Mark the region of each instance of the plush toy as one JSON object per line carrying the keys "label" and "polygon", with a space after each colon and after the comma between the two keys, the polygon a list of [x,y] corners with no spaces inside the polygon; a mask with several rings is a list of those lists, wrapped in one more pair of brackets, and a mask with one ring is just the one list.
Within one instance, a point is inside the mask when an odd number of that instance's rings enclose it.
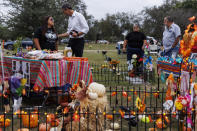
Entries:
{"label": "plush toy", "polygon": [[167,89],[166,96],[165,100],[166,98],[166,102],[168,100],[172,100],[174,95],[175,95],[175,91],[174,91],[176,88],[176,84],[174,80],[173,74],[171,73],[166,81]]}
{"label": "plush toy", "polygon": [[5,112],[9,112],[10,110],[9,100],[8,96],[9,92],[8,94],[9,89],[8,91],[9,87],[9,85],[7,80],[6,80],[2,83],[4,83],[4,91],[2,85],[1,86],[2,89],[0,93],[4,94],[3,95],[4,100],[3,98],[3,100],[5,111]]}
{"label": "plush toy", "polygon": [[[104,125],[104,118],[105,116],[101,114],[97,116],[97,119],[95,119],[95,117],[96,111],[100,112],[104,112],[107,111],[108,107],[107,109],[108,104],[107,97],[105,92],[106,90],[104,86],[104,85],[96,83],[95,82],[90,84],[88,88],[87,86],[86,88],[85,83],[82,82],[82,83],[78,85],[80,86],[74,94],[75,94],[75,100],[68,104],[68,108],[74,110],[72,117],[70,114],[68,117],[64,117],[63,126],[64,124],[63,128],[70,131],[72,126],[72,130],[82,130],[87,130],[87,129],[91,130],[95,130],[97,126],[98,131],[99,130],[105,130],[103,129]],[[81,111],[79,112],[84,114],[85,115],[80,115],[76,112]],[[80,107],[79,109],[79,105],[80,103]],[[72,122],[71,124],[71,120],[73,120]],[[60,126],[57,127],[60,128]],[[80,123],[80,127],[79,125]]]}

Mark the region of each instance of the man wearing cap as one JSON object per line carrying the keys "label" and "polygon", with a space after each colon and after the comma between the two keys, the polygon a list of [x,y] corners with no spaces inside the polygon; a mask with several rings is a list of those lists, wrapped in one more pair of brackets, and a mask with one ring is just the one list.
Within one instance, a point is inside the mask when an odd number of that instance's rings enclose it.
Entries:
{"label": "man wearing cap", "polygon": [[73,52],[73,56],[74,55],[77,57],[81,57],[83,56],[84,42],[85,44],[84,38],[85,34],[87,34],[89,30],[89,27],[85,18],[82,14],[78,12],[73,10],[71,6],[68,4],[64,4],[62,7],[63,13],[68,16],[69,16],[68,25],[68,27],[67,32],[62,34],[58,35],[58,37],[68,37],[70,38],[69,42],[69,46],[70,46]]}

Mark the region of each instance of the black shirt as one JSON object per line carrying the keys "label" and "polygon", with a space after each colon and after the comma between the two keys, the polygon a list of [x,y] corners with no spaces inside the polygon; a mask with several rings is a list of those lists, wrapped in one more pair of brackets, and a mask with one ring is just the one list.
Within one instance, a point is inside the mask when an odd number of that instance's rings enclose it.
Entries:
{"label": "black shirt", "polygon": [[39,43],[42,50],[45,49],[51,50],[52,51],[56,50],[55,46],[58,39],[57,35],[53,30],[52,28],[48,28],[45,34],[44,35],[42,34],[43,30],[43,28],[41,27],[37,29],[34,34],[34,38],[38,38],[39,39]]}
{"label": "black shirt", "polygon": [[144,41],[145,39],[146,41],[146,35],[145,37],[144,33],[140,32],[130,32],[132,33],[128,33],[125,39],[128,41],[127,45],[131,48],[140,48],[141,49],[143,45]]}

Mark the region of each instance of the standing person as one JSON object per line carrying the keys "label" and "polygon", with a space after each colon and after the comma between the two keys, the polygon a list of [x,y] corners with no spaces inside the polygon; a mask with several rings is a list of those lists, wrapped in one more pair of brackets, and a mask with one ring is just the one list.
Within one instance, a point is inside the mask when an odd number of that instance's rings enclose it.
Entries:
{"label": "standing person", "polygon": [[58,44],[57,46],[58,39],[54,26],[54,20],[52,16],[48,16],[44,19],[43,24],[43,25],[36,30],[34,34],[34,42],[36,49],[40,50],[47,49],[53,51],[58,50]]}
{"label": "standing person", "polygon": [[180,44],[179,44],[181,33],[180,27],[176,24],[174,23],[172,18],[169,16],[168,16],[164,18],[164,21],[165,29],[163,33],[163,41],[164,51],[163,55],[165,56],[172,57],[176,57],[177,53],[178,53]]}
{"label": "standing person", "polygon": [[144,33],[140,32],[139,24],[138,26],[137,24],[133,26],[133,32],[128,33],[126,37],[125,38],[123,46],[123,51],[126,51],[126,46],[127,48],[127,61],[130,67],[132,57],[135,53],[137,56],[137,60],[139,65],[140,65],[137,70],[133,69],[129,69],[129,71],[133,70],[134,71],[140,71],[140,72],[142,71],[142,67],[141,66],[143,66],[142,61],[139,62],[140,58],[142,58],[144,54],[144,47],[146,43],[146,37]]}
{"label": "standing person", "polygon": [[77,57],[81,57],[83,56],[84,42],[85,44],[84,38],[85,34],[87,34],[89,30],[89,28],[84,16],[80,13],[76,11],[75,12],[69,4],[64,4],[62,7],[63,13],[68,16],[69,16],[68,25],[68,27],[67,32],[59,35],[57,36],[62,37],[70,37],[69,43],[69,47],[70,45],[73,52],[73,56],[74,55]]}

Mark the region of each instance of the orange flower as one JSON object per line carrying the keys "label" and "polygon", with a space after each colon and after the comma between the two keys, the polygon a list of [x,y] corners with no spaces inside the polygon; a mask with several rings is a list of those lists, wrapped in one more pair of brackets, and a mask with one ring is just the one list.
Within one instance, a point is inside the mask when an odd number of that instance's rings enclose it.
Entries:
{"label": "orange flower", "polygon": [[168,123],[169,125],[170,121],[166,115],[164,118],[167,123]]}
{"label": "orange flower", "polygon": [[135,115],[136,113],[133,111],[130,112],[131,115]]}
{"label": "orange flower", "polygon": [[76,91],[79,85],[77,84],[75,84],[74,83],[73,88],[71,88],[72,91]]}
{"label": "orange flower", "polygon": [[117,92],[112,92],[111,96],[113,96],[117,95]]}
{"label": "orange flower", "polygon": [[194,16],[193,16],[189,18],[189,21],[192,22],[197,18]]}
{"label": "orange flower", "polygon": [[164,120],[163,122],[161,118],[160,118],[156,120],[156,126],[161,129],[161,128],[165,128],[167,126],[164,124]]}
{"label": "orange flower", "polygon": [[80,118],[80,116],[76,113],[74,113],[73,118],[73,119],[75,122],[79,122]]}
{"label": "orange flower", "polygon": [[153,94],[156,99],[159,95],[159,93],[153,93]]}
{"label": "orange flower", "polygon": [[55,115],[53,114],[48,114],[47,117],[47,123],[50,123],[55,120]]}
{"label": "orange flower", "polygon": [[131,96],[128,96],[128,101],[131,101],[132,97],[131,99]]}
{"label": "orange flower", "polygon": [[69,112],[69,108],[67,107],[65,107],[63,113],[66,114]]}
{"label": "orange flower", "polygon": [[153,121],[151,117],[151,115],[148,116],[150,121],[151,123]]}
{"label": "orange flower", "polygon": [[39,87],[37,86],[36,86],[33,88],[34,92],[38,92],[39,91]]}
{"label": "orange flower", "polygon": [[51,126],[53,127],[57,127],[58,126],[60,122],[59,119],[55,119],[55,120],[51,122]]}
{"label": "orange flower", "polygon": [[128,97],[127,92],[123,91],[125,92],[122,93],[123,97],[127,97],[127,95]]}
{"label": "orange flower", "polygon": [[119,112],[122,118],[123,118],[125,114],[126,113],[121,110],[119,110]]}
{"label": "orange flower", "polygon": [[106,118],[110,120],[114,119],[113,118],[113,115],[106,115]]}

